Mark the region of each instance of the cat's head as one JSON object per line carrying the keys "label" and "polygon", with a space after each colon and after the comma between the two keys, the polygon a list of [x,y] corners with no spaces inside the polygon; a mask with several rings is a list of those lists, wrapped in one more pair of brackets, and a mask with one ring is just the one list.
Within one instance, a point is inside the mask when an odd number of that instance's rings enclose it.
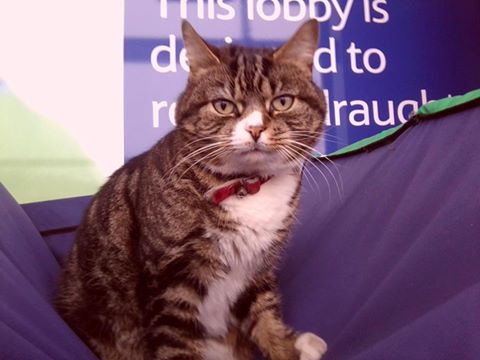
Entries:
{"label": "cat's head", "polygon": [[189,150],[195,160],[211,170],[226,175],[246,174],[273,175],[280,170],[301,166],[305,158],[309,156],[321,132],[326,110],[324,94],[312,81],[312,63],[318,40],[318,22],[313,20],[306,23],[282,46],[277,49],[263,49],[232,46],[216,47],[203,40],[187,21],[183,23],[182,30],[190,68],[188,84],[178,101],[176,109],[177,129],[185,134],[189,142]]}

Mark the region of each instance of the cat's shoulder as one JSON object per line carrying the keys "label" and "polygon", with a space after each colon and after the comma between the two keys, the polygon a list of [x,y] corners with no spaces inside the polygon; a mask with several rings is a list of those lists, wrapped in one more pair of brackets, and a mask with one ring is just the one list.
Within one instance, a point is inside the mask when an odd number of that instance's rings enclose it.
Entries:
{"label": "cat's shoulder", "polygon": [[126,176],[130,176],[135,173],[144,171],[156,166],[161,165],[165,160],[165,152],[174,146],[176,139],[174,132],[172,131],[165,136],[149,149],[138,155],[126,160],[126,161],[122,166],[112,173],[107,183],[118,181]]}

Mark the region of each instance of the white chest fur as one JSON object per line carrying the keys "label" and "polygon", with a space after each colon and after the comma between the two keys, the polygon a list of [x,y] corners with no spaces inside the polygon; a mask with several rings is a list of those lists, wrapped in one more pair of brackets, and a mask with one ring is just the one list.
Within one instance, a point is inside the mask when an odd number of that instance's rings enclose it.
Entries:
{"label": "white chest fur", "polygon": [[209,286],[208,293],[199,308],[200,320],[210,335],[221,337],[225,335],[228,329],[230,318],[230,308],[244,289],[263,257],[262,253],[268,249],[275,237],[275,231],[284,227],[284,222],[291,210],[288,204],[296,189],[298,182],[298,175],[287,174],[274,177],[262,185],[260,190],[257,194],[239,198],[232,196],[223,201],[221,205],[239,225],[235,233],[218,234],[220,238],[220,246],[223,260],[230,270],[229,272]]}

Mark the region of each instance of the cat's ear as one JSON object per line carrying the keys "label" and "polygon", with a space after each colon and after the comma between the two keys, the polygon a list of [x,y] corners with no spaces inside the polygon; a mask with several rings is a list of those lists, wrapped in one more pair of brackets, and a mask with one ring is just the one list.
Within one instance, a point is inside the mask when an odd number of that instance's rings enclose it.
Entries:
{"label": "cat's ear", "polygon": [[318,45],[319,35],[319,26],[317,20],[313,19],[303,24],[289,40],[282,46],[274,52],[273,57],[275,61],[282,62],[293,62],[310,73],[312,72],[313,57]]}
{"label": "cat's ear", "polygon": [[190,23],[184,20],[182,23],[182,34],[190,69],[190,74],[194,75],[202,72],[213,66],[218,65],[220,61],[216,54],[216,48],[206,43],[195,30]]}

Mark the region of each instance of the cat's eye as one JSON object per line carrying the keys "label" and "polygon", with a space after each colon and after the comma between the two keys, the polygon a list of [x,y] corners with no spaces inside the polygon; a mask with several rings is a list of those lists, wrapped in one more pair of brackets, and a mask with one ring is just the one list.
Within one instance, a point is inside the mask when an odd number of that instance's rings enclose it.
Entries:
{"label": "cat's eye", "polygon": [[219,114],[224,115],[229,115],[233,114],[236,110],[236,106],[231,102],[227,100],[223,99],[219,99],[221,100],[216,100],[212,102],[212,104],[214,108]]}
{"label": "cat's eye", "polygon": [[278,97],[277,97],[271,102],[271,106],[272,110],[277,111],[285,111],[289,109],[290,109],[293,104],[294,100],[294,97],[290,95],[283,95]]}

